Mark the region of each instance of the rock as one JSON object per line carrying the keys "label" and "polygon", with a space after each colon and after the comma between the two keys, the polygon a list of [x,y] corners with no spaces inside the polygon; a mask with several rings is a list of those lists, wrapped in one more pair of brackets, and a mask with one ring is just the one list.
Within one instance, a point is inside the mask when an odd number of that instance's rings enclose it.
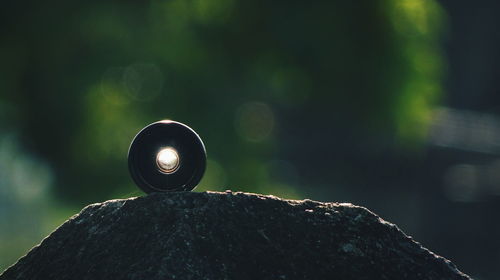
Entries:
{"label": "rock", "polygon": [[365,208],[348,204],[314,202],[310,200],[284,200],[276,197],[228,191],[224,193],[212,192],[199,193],[187,192],[153,194],[142,197],[119,200],[112,200],[88,206],[67,221],[0,276],[0,279],[219,279],[417,279],[471,279],[462,273],[449,261],[432,253],[406,235],[396,226],[383,220]]}

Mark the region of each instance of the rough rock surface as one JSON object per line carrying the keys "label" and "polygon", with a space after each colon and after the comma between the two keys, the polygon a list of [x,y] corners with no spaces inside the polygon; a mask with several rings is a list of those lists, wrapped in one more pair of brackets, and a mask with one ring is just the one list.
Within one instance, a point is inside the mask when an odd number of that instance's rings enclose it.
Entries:
{"label": "rough rock surface", "polygon": [[345,279],[471,279],[459,271],[451,262],[434,254],[407,236],[396,226],[383,220],[365,208],[349,204],[323,203],[306,200],[300,201],[280,199],[276,197],[228,191],[224,193],[209,192],[203,193],[185,192],[157,194],[89,205],[66,222],[1,275],[0,279]]}

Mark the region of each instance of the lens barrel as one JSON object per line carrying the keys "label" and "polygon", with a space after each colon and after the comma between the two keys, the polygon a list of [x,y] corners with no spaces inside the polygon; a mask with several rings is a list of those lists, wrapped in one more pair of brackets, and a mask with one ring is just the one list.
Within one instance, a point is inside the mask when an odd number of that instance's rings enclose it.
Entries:
{"label": "lens barrel", "polygon": [[198,134],[192,129],[186,125],[179,122],[168,120],[163,120],[151,124],[142,129],[135,137],[130,146],[128,154],[128,163],[131,176],[135,183],[146,193],[158,192],[181,191],[190,191],[195,188],[203,176],[206,166],[206,152],[204,144]]}

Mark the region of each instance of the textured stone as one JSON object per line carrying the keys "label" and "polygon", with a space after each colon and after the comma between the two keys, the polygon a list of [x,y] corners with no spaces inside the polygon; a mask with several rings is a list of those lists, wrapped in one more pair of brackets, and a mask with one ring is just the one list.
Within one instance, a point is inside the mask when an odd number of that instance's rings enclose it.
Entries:
{"label": "textured stone", "polygon": [[470,279],[447,260],[432,253],[406,235],[396,226],[383,220],[365,208],[349,204],[323,203],[306,200],[285,200],[275,197],[228,191],[224,193],[212,192],[200,193],[186,192],[155,194],[142,197],[110,201],[90,205],[67,221],[0,276],[0,279],[221,279],[433,279]]}

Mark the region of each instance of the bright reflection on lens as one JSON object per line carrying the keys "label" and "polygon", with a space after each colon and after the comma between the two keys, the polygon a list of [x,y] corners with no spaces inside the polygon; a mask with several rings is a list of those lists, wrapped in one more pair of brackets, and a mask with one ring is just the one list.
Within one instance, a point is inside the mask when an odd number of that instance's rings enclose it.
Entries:
{"label": "bright reflection on lens", "polygon": [[158,152],[156,159],[156,163],[159,169],[162,173],[166,173],[168,174],[173,173],[178,169],[180,161],[179,155],[175,149],[170,147],[166,147],[168,148],[164,148]]}

